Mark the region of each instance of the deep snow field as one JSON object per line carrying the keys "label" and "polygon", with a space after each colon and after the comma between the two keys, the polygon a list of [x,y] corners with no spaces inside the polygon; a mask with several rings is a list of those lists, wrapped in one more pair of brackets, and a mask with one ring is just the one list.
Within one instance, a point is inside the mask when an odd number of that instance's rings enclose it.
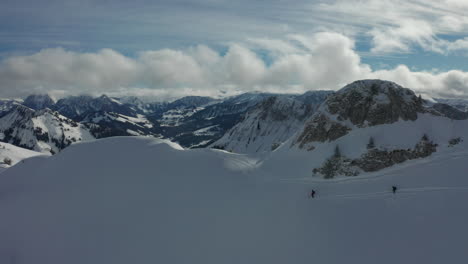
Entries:
{"label": "deep snow field", "polygon": [[[218,264],[331,263],[361,264],[410,263],[466,263],[468,255],[468,150],[466,142],[443,150],[426,159],[413,160],[379,172],[356,177],[327,180],[315,179],[304,173],[304,168],[288,160],[278,158],[263,162],[251,156],[206,149],[184,150],[173,143],[157,139],[127,137],[105,139],[71,146],[55,156],[30,158],[0,174],[0,264],[125,264],[183,263]],[[316,190],[316,199],[309,198],[308,194],[312,188]],[[392,184],[400,187],[395,195],[390,192]]]}

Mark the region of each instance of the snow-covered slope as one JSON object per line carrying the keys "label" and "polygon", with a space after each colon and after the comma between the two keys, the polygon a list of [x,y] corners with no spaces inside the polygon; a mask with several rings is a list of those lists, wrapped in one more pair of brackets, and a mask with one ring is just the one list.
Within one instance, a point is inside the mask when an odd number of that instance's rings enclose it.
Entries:
{"label": "snow-covered slope", "polygon": [[43,155],[48,155],[46,154],[18,147],[11,144],[0,142],[0,172],[7,168],[8,168],[25,159],[32,157]]}
{"label": "snow-covered slope", "polygon": [[[259,167],[258,162],[245,156],[214,150],[184,150],[161,141],[128,137],[108,139],[74,145],[55,156],[48,158],[34,158],[7,170],[0,176],[0,263],[11,264],[86,264],[215,263],[256,263],[281,264],[288,263],[367,264],[422,263],[429,264],[452,263],[464,263],[468,257],[468,238],[466,202],[468,198],[468,156],[465,143],[454,147],[450,153],[438,153],[429,159],[415,161],[381,172],[373,178],[359,177],[334,180],[293,179],[281,173],[280,168],[287,168],[291,176],[299,174],[294,164],[287,160],[279,162],[273,168]],[[316,199],[307,198],[311,188],[316,190]],[[399,187],[395,196],[391,192],[391,185]]]}
{"label": "snow-covered slope", "polygon": [[121,114],[110,112],[94,112],[85,116],[81,122],[83,124],[88,128],[89,128],[92,135],[97,138],[107,137],[114,136],[128,136],[149,135],[153,135],[152,130],[153,124],[147,120],[145,116],[137,113],[136,117],[126,116]]}
{"label": "snow-covered slope", "polygon": [[247,113],[243,121],[237,124],[231,129],[220,139],[211,145],[213,147],[227,150],[238,153],[256,153],[274,150],[296,133],[303,125],[304,121],[310,117],[322,102],[326,99],[330,92],[318,91],[320,92],[310,92],[301,96],[287,95],[280,95],[269,97],[260,103]]}
{"label": "snow-covered slope", "polygon": [[41,152],[55,153],[75,142],[86,140],[90,140],[94,138],[84,126],[69,119],[49,109],[44,109],[38,111],[19,105],[12,110],[0,119],[0,140],[9,143],[25,148]]}

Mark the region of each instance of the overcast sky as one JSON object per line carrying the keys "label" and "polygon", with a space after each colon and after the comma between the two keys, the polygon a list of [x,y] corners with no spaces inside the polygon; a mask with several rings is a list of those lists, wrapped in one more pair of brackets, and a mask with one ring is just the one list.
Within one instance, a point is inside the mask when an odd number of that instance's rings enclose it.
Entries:
{"label": "overcast sky", "polygon": [[22,97],[28,94],[46,92],[59,97],[67,95],[88,93],[95,94],[155,96],[168,97],[187,95],[211,95],[230,94],[246,91],[299,92],[322,89],[337,89],[357,79],[376,78],[391,80],[420,93],[435,97],[468,98],[468,1],[464,0],[265,0],[154,0],[79,0],[1,0],[0,5],[0,97]]}

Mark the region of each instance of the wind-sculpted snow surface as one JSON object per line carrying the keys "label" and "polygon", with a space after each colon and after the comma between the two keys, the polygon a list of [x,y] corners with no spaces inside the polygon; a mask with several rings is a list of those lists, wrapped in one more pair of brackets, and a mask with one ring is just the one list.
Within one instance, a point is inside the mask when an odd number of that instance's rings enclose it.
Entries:
{"label": "wind-sculpted snow surface", "polygon": [[[468,238],[466,202],[468,195],[468,180],[466,176],[468,156],[463,143],[453,146],[451,152],[421,160],[410,161],[379,173],[371,177],[357,177],[326,181],[315,181],[303,174],[289,160],[266,164],[246,156],[208,149],[184,150],[176,145],[160,140],[125,137],[76,144],[49,158],[40,157],[27,160],[5,171],[0,178],[0,264],[105,264],[201,263],[205,264],[254,263],[346,263],[350,264],[431,263],[464,263],[468,256],[466,249]],[[315,199],[307,198],[311,188],[316,190]],[[399,186],[396,194],[391,193],[391,185]]]}

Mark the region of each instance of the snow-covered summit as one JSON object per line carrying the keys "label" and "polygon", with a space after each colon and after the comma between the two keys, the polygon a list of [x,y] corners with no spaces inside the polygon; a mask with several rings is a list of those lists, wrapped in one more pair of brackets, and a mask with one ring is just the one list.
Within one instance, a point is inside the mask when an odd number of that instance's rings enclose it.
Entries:
{"label": "snow-covered summit", "polygon": [[302,146],[310,142],[317,141],[322,142],[330,140],[331,141],[343,136],[355,127],[365,127],[386,124],[390,124],[402,120],[416,120],[419,113],[434,112],[424,106],[424,100],[417,96],[409,89],[404,88],[392,82],[377,80],[362,80],[351,83],[334,94],[329,96],[310,120],[308,120],[302,132],[296,141]]}

